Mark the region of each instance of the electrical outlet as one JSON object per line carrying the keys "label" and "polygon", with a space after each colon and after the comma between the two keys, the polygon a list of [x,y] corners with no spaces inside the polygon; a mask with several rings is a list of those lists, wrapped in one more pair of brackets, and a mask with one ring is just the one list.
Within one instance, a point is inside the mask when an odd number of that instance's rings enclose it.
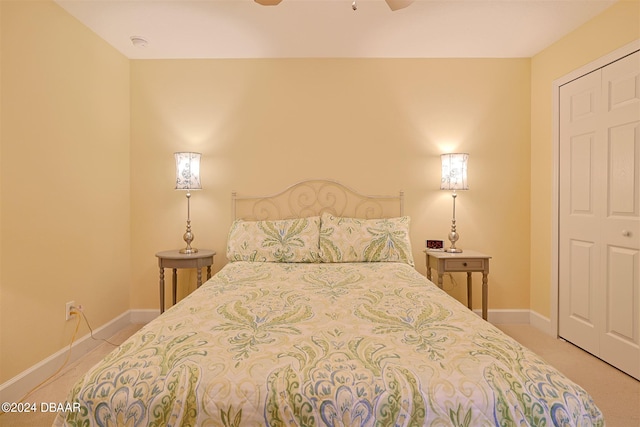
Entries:
{"label": "electrical outlet", "polygon": [[71,319],[73,315],[71,312],[72,308],[75,307],[75,301],[70,301],[65,304],[65,320],[69,320]]}

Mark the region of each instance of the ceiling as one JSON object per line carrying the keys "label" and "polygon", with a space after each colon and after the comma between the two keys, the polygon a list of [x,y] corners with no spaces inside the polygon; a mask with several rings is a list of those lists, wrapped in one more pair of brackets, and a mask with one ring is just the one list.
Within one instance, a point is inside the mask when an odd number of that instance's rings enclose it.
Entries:
{"label": "ceiling", "polygon": [[[277,6],[262,6],[250,0],[54,0],[61,6],[130,59],[191,58],[252,58],[349,57],[390,58],[479,57],[490,58],[531,57],[615,3],[616,0],[417,0],[404,9],[391,11],[384,0],[357,0],[357,10],[352,9],[352,0],[284,0]],[[131,36],[138,36],[147,40],[146,47],[133,46]]]}

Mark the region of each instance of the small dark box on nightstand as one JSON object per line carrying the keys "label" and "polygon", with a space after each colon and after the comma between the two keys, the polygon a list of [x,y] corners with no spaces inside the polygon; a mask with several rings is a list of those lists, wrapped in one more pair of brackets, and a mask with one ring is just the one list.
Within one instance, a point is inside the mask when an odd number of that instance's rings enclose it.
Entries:
{"label": "small dark box on nightstand", "polygon": [[443,241],[441,240],[426,240],[426,248],[430,250],[442,250],[443,248]]}

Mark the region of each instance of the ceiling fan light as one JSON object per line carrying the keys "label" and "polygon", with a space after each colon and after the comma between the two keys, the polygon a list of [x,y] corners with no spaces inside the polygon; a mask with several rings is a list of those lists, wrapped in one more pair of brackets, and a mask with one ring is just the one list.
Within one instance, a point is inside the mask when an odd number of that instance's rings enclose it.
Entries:
{"label": "ceiling fan light", "polygon": [[130,39],[133,45],[133,46],[141,48],[143,48],[147,46],[148,42],[145,38],[138,36],[131,36]]}
{"label": "ceiling fan light", "polygon": [[275,6],[279,4],[282,0],[253,0],[257,3],[264,6]]}
{"label": "ceiling fan light", "polygon": [[387,4],[392,11],[394,11],[405,8],[410,5],[413,1],[414,0],[385,0]]}

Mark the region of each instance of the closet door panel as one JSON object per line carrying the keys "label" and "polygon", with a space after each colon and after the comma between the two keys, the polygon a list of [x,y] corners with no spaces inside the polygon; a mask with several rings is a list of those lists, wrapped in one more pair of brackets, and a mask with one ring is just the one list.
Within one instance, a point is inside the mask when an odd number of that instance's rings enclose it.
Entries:
{"label": "closet door panel", "polygon": [[561,134],[560,157],[561,161],[560,176],[560,242],[559,332],[563,338],[594,354],[599,353],[599,327],[602,317],[599,307],[600,254],[598,225],[601,217],[602,202],[599,198],[603,172],[598,160],[602,155],[599,151],[603,135],[596,122],[602,111],[601,92],[601,73],[597,71],[561,87],[561,115],[560,130]]}
{"label": "closet door panel", "polygon": [[606,214],[602,221],[602,242],[607,248],[600,263],[604,266],[603,282],[606,289],[604,328],[600,344],[601,350],[600,357],[636,378],[640,378],[640,53],[636,52],[602,69],[602,90],[607,109],[605,113],[607,186],[605,190],[607,205]]}
{"label": "closet door panel", "polygon": [[559,332],[561,336],[640,380],[640,53],[637,52],[560,87],[560,163],[559,186],[560,195],[559,212]]}

